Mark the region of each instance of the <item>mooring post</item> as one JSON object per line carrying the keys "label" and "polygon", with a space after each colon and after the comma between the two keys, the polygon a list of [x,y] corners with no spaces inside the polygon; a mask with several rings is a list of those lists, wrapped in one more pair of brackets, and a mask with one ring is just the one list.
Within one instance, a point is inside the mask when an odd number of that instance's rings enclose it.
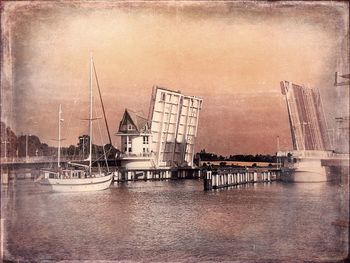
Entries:
{"label": "mooring post", "polygon": [[212,173],[211,171],[207,171],[205,172],[204,181],[204,190],[211,190],[212,188]]}
{"label": "mooring post", "polygon": [[212,180],[212,187],[215,188],[216,188],[216,184],[217,186],[216,181],[216,174],[215,174],[211,172]]}
{"label": "mooring post", "polygon": [[3,167],[5,168],[1,168],[1,183],[5,185],[9,184],[8,183],[9,174],[9,170],[8,167]]}

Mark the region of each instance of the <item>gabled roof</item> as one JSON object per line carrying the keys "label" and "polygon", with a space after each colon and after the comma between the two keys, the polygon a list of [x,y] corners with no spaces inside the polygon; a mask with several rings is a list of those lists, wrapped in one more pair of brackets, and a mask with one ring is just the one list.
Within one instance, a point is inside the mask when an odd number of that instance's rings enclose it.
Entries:
{"label": "gabled roof", "polygon": [[148,130],[148,119],[143,116],[141,112],[136,112],[132,110],[126,108],[122,119],[120,123],[119,132],[126,132],[121,130],[123,124],[126,119],[130,120],[134,125],[138,133],[139,132],[147,132]]}

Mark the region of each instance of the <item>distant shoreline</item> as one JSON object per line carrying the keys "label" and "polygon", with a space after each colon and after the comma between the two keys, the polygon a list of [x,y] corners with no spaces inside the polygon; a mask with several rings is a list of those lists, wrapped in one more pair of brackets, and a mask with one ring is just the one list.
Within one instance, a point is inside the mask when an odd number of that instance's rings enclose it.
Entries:
{"label": "distant shoreline", "polygon": [[207,160],[201,160],[201,164],[203,165],[205,163],[211,165],[209,164],[216,165],[220,165],[220,163],[225,163],[225,166],[253,166],[253,164],[256,164],[256,166],[265,167],[269,166],[269,164],[273,165],[277,165],[277,163],[269,162],[256,162],[238,161],[228,161],[222,160],[214,161],[210,160],[206,161]]}

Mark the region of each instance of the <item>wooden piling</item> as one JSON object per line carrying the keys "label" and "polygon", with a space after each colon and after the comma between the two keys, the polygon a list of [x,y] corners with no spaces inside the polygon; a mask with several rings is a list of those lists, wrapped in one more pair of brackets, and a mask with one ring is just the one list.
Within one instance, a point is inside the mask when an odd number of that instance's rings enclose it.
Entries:
{"label": "wooden piling", "polygon": [[262,168],[252,169],[248,168],[242,169],[236,169],[219,169],[216,171],[204,171],[204,190],[209,190],[228,187],[232,186],[236,186],[251,183],[266,182],[270,182],[279,180],[280,178],[281,171],[277,169],[273,168]]}
{"label": "wooden piling", "polygon": [[6,185],[8,184],[9,176],[9,169],[6,167],[1,167],[1,184]]}

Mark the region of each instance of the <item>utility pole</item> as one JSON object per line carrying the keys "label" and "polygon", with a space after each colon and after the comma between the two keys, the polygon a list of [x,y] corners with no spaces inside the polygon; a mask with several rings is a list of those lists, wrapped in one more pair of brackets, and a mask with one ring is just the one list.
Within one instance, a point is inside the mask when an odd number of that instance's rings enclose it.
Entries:
{"label": "utility pole", "polygon": [[26,162],[28,162],[28,136],[26,133],[26,152],[25,150],[26,154]]}
{"label": "utility pole", "polygon": [[82,142],[82,148],[83,146],[82,151],[83,151],[82,153],[82,157],[84,160],[85,156],[85,143],[87,142],[85,142],[88,138],[87,139],[84,135],[80,137],[80,139]]}
{"label": "utility pole", "polygon": [[279,136],[277,136],[277,151],[276,156],[277,164],[277,168],[281,168],[279,166],[279,161],[278,154],[280,149]]}
{"label": "utility pole", "polygon": [[62,107],[60,103],[59,107],[58,120],[58,170],[61,166],[60,162],[61,154],[61,122],[63,122],[63,120],[61,116],[62,114]]}

